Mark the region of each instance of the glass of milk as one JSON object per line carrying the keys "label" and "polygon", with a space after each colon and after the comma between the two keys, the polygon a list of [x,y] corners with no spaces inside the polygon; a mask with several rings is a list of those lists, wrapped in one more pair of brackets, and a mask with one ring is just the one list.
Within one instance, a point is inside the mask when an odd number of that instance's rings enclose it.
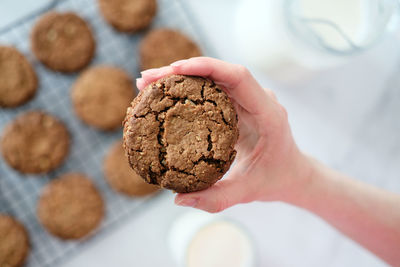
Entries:
{"label": "glass of milk", "polygon": [[395,0],[286,0],[284,4],[285,14],[288,24],[289,29],[298,39],[326,52],[330,52],[339,55],[344,55],[362,51],[379,41],[386,30],[394,12],[400,3]]}
{"label": "glass of milk", "polygon": [[217,215],[214,215],[199,211],[192,211],[183,215],[175,220],[169,232],[168,239],[169,247],[172,255],[178,267],[255,267],[255,252],[254,245],[248,233],[238,223]]}
{"label": "glass of milk", "polygon": [[341,64],[352,56],[365,50],[378,43],[393,24],[398,16],[394,16],[398,11],[400,4],[399,0],[240,0],[236,14],[236,44],[244,59],[254,66],[267,72],[284,72],[289,69],[295,67],[312,70],[320,70]]}

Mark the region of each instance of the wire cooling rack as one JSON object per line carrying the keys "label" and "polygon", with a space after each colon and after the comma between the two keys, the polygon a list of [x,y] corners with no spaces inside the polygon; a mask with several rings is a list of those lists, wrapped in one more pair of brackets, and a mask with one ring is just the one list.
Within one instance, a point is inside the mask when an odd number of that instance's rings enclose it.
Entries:
{"label": "wire cooling rack", "polygon": [[[34,66],[40,81],[39,89],[34,99],[21,107],[13,109],[0,109],[0,131],[2,132],[6,124],[13,120],[16,115],[29,110],[43,110],[56,116],[63,121],[68,128],[71,135],[72,141],[70,153],[63,165],[54,171],[44,175],[22,175],[9,167],[4,161],[0,158],[0,212],[13,215],[24,224],[30,235],[32,249],[27,262],[26,266],[58,266],[64,259],[72,257],[77,251],[81,251],[83,246],[88,246],[103,236],[125,218],[139,215],[140,209],[144,208],[152,202],[149,198],[131,199],[114,193],[105,182],[102,170],[103,157],[113,142],[121,138],[121,131],[110,133],[101,132],[85,125],[76,117],[72,108],[69,95],[71,85],[76,78],[77,74],[61,74],[47,69],[35,60],[29,48],[29,36],[33,25],[45,10],[37,14],[33,14],[14,24],[10,28],[0,30],[0,44],[15,46],[27,56]],[[36,204],[42,188],[52,179],[71,171],[77,171],[87,174],[94,182],[101,191],[106,204],[106,215],[101,227],[95,236],[85,241],[62,241],[48,234],[39,223],[36,216]],[[133,78],[139,76],[137,47],[140,40],[145,32],[137,34],[122,34],[115,31],[105,22],[100,14],[95,0],[60,0],[52,3],[47,9],[54,9],[60,11],[74,11],[85,19],[91,25],[97,44],[95,58],[90,65],[103,64],[109,64],[121,67],[129,73]],[[158,13],[152,27],[164,26],[178,29],[187,34],[198,43],[204,52],[206,48],[200,37],[201,35],[180,0],[158,0]]]}

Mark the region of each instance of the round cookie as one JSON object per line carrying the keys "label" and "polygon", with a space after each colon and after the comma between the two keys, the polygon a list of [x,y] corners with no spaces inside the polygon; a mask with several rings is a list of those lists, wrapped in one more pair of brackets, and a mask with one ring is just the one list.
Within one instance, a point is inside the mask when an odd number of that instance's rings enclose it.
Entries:
{"label": "round cookie", "polygon": [[164,28],[156,29],[149,32],[140,43],[139,51],[140,55],[141,69],[144,70],[152,68],[157,68],[168,65],[178,60],[201,56],[201,51],[197,45],[185,35],[175,30]]}
{"label": "round cookie", "polygon": [[35,94],[38,84],[37,76],[32,66],[22,54],[16,48],[5,46],[0,46],[0,107],[15,107],[21,105],[31,99]]}
{"label": "round cookie", "polygon": [[126,109],[135,96],[135,92],[132,80],[124,70],[115,67],[107,66],[97,66],[89,69],[82,73],[78,78],[72,88],[71,95],[72,102],[76,113],[80,119],[89,125],[96,127],[103,130],[114,130],[120,127],[126,113]]}
{"label": "round cookie", "polygon": [[23,225],[12,217],[8,215],[4,214],[0,214],[0,266],[9,267],[15,267],[22,266],[24,263],[30,250],[29,239],[28,234]]}
{"label": "round cookie", "polygon": [[93,57],[95,50],[95,42],[91,31],[87,23],[80,17],[73,12],[60,13],[53,11],[47,13],[40,18],[34,27],[31,36],[31,48],[36,57],[44,64],[48,67],[54,70],[64,72],[75,72],[87,66]]}
{"label": "round cookie", "polygon": [[104,215],[104,205],[103,200],[99,192],[91,181],[85,175],[77,173],[68,173],[50,182],[44,189],[40,197],[37,207],[37,214],[40,221],[45,228],[52,234],[63,239],[79,239],[88,235],[98,227]]}
{"label": "round cookie", "polygon": [[53,116],[41,111],[30,111],[17,116],[5,129],[1,141],[1,148],[4,159],[13,168],[23,173],[44,173],[54,169],[60,165],[64,160],[69,151],[70,139],[69,133],[63,123]]}
{"label": "round cookie", "polygon": [[159,187],[146,183],[141,177],[130,168],[129,164],[124,152],[123,145],[122,141],[117,141],[110,149],[104,160],[104,171],[106,180],[111,187],[116,191],[124,194],[128,196],[144,196],[153,193],[159,189]]}
{"label": "round cookie", "polygon": [[217,85],[210,80],[199,77],[176,75],[172,75],[163,78],[149,85],[141,91],[128,110],[124,123],[124,145],[131,167],[143,178],[148,182],[180,193],[184,193],[202,190],[211,186],[224,175],[229,168],[235,157],[236,153],[234,146],[238,138],[237,116],[234,107],[225,92]]}
{"label": "round cookie", "polygon": [[110,24],[116,29],[122,32],[136,32],[145,28],[150,25],[156,13],[157,8],[157,4],[156,0],[98,0],[98,4],[101,12],[103,16],[107,21]]}

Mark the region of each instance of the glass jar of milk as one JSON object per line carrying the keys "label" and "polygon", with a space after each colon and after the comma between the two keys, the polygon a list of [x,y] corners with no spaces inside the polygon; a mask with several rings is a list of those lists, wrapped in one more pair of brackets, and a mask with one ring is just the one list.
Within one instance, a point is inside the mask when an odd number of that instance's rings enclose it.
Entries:
{"label": "glass jar of milk", "polygon": [[383,35],[395,24],[395,14],[400,4],[399,0],[240,0],[237,11],[235,28],[236,32],[236,44],[244,59],[251,65],[270,73],[284,71],[290,68],[300,68],[312,70],[318,70],[344,63],[351,56],[367,49],[381,40]]}
{"label": "glass jar of milk", "polygon": [[219,215],[215,215],[200,211],[191,211],[182,215],[175,220],[168,234],[168,241],[171,254],[175,261],[178,267],[256,267],[255,247],[252,240],[246,230],[236,222]]}

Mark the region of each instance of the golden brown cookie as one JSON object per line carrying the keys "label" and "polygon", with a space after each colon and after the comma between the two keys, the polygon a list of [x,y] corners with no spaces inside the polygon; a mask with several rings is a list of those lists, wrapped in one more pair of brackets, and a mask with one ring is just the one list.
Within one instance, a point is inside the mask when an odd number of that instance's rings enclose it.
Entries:
{"label": "golden brown cookie", "polygon": [[237,116],[234,108],[230,100],[224,91],[212,81],[199,77],[176,75],[172,75],[163,78],[149,85],[139,93],[138,97],[133,101],[124,121],[124,145],[131,167],[144,179],[149,183],[153,184],[182,193],[197,191],[210,187],[226,173],[234,159],[236,154],[234,147],[238,137]]}
{"label": "golden brown cookie", "polygon": [[114,130],[120,127],[125,115],[127,108],[135,95],[135,92],[132,80],[126,72],[119,68],[108,66],[97,66],[89,69],[82,73],[78,78],[72,88],[71,95],[73,106],[78,117],[88,124],[103,130]]}
{"label": "golden brown cookie", "polygon": [[64,160],[69,151],[70,137],[66,128],[63,123],[53,116],[41,111],[30,111],[17,116],[5,129],[1,141],[1,148],[4,159],[13,168],[23,173],[44,173],[54,169],[60,165]]}
{"label": "golden brown cookie", "polygon": [[80,17],[73,12],[60,13],[53,11],[45,14],[38,20],[33,29],[31,36],[31,48],[37,58],[48,67],[54,70],[64,72],[72,72],[80,70],[89,64],[94,55],[95,49],[95,43],[93,35],[87,23]]}
{"label": "golden brown cookie", "polygon": [[156,192],[159,188],[159,187],[146,183],[140,176],[133,171],[130,167],[123,148],[121,140],[113,144],[105,158],[104,163],[104,171],[106,180],[108,183],[114,190],[129,196],[144,196]]}
{"label": "golden brown cookie", "polygon": [[18,50],[13,47],[5,46],[0,46],[0,107],[15,107],[21,105],[31,99],[35,94],[38,84],[37,76],[32,66],[22,54]]}
{"label": "golden brown cookie", "polygon": [[116,29],[122,32],[136,32],[145,28],[150,25],[156,13],[157,8],[157,4],[156,0],[98,0],[98,4],[101,12],[104,17],[107,21],[110,24]]}
{"label": "golden brown cookie", "polygon": [[37,207],[37,214],[40,221],[45,228],[52,234],[63,239],[79,239],[88,235],[94,231],[99,225],[104,215],[104,205],[103,200],[99,192],[93,183],[85,175],[78,173],[68,173],[52,181],[44,188],[39,200]]}
{"label": "golden brown cookie", "polygon": [[8,215],[4,214],[0,214],[0,267],[15,267],[22,266],[24,263],[30,250],[29,239],[28,234],[23,225],[12,217]]}
{"label": "golden brown cookie", "polygon": [[140,55],[141,69],[144,70],[152,68],[158,68],[172,63],[176,61],[193,57],[201,56],[201,52],[199,48],[190,38],[175,30],[164,28],[156,29],[149,32],[140,43]]}

